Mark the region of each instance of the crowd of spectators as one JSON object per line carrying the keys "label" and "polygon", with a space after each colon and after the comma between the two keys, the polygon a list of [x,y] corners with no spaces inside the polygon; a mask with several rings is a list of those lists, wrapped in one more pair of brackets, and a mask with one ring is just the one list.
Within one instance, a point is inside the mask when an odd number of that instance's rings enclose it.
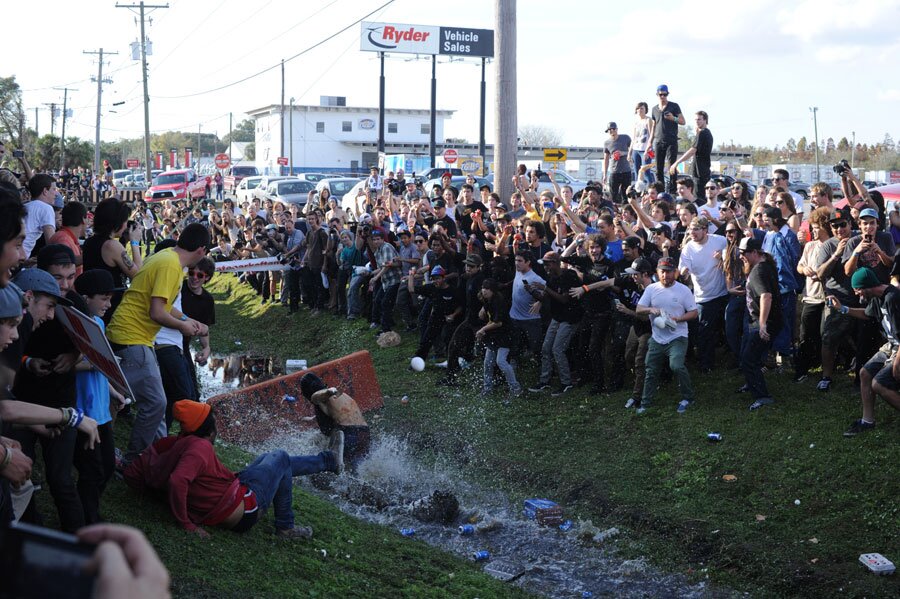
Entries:
{"label": "crowd of spectators", "polygon": [[[282,267],[234,273],[266,303],[280,304],[298,327],[308,318],[362,319],[375,334],[394,333],[415,337],[417,358],[443,369],[438,384],[454,388],[468,383],[465,372],[481,357],[480,391],[510,404],[525,395],[559,397],[585,384],[593,395],[629,391],[625,408],[642,415],[653,408],[660,382],[672,377],[679,385],[678,413],[685,413],[698,400],[686,362],[694,360],[694,376],[716,376],[734,370],[735,392],[749,394],[748,409],[758,411],[790,393],[769,388],[765,373],[787,370],[800,386],[820,367],[816,390],[828,394],[844,369],[862,397],[862,413],[843,434],[850,437],[875,428],[875,396],[900,410],[900,360],[895,360],[900,319],[900,265],[895,259],[900,214],[847,169],[841,171],[842,200],[827,183],[815,183],[806,199],[790,190],[787,171],[776,169],[772,187],[758,186],[753,194],[740,180],[726,187],[707,170],[712,140],[706,112],[695,113],[695,146],[678,158],[670,135],[685,118],[660,85],[658,106],[637,105],[634,141],[609,122],[602,179],[577,192],[567,185],[540,188],[543,173],[520,166],[512,181],[515,192],[504,198],[470,177],[457,188],[448,172],[428,195],[415,179],[374,169],[349,211],[325,191],[295,205],[256,199],[239,204],[222,194],[220,177],[211,181],[218,200],[128,204],[113,196],[88,207],[80,191],[93,177],[82,169],[53,174],[0,169],[0,342],[3,382],[0,517],[41,523],[30,478],[37,443],[41,445],[45,480],[64,531],[102,522],[101,495],[114,473],[148,454],[176,419],[207,442],[216,437],[210,411],[175,402],[200,399],[194,366],[209,360],[209,332],[215,321],[215,303],[204,287],[214,275],[216,262],[275,257]],[[65,307],[78,309],[104,331],[135,396],[127,399],[74,347],[55,313]],[[123,453],[114,451],[113,422],[130,408],[131,436]],[[320,469],[336,469],[334,454],[308,461]],[[693,176],[677,176],[677,165],[691,159]],[[179,511],[188,531],[200,526]],[[230,486],[239,478],[223,472]]]}

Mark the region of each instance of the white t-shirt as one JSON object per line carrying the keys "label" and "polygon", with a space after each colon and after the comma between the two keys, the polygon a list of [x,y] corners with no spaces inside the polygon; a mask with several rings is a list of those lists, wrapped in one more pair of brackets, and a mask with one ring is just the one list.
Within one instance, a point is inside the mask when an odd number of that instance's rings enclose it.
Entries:
{"label": "white t-shirt", "polygon": [[724,254],[727,248],[727,241],[724,237],[717,235],[708,235],[706,242],[702,245],[692,240],[685,245],[681,254],[679,265],[679,271],[688,268],[693,284],[695,301],[700,303],[724,296],[728,294],[724,273],[720,265],[721,261],[714,259],[714,253],[718,251]]}
{"label": "white t-shirt", "polygon": [[[181,348],[183,340],[183,335],[181,331],[166,327],[161,327],[155,338],[154,343],[156,345],[175,345]],[[173,308],[181,311],[181,294],[180,291],[172,305]]]}
{"label": "white t-shirt", "polygon": [[43,227],[49,226],[55,230],[55,216],[53,207],[45,202],[40,200],[33,200],[25,204],[26,213],[25,224],[26,236],[23,245],[26,256],[30,256],[37,242],[43,233]]}
{"label": "white t-shirt", "polygon": [[535,300],[524,288],[524,281],[528,280],[530,284],[537,282],[543,284],[547,283],[534,270],[530,270],[526,273],[516,272],[513,284],[512,301],[510,312],[510,318],[518,320],[527,320],[540,319],[540,314],[531,314],[529,311]]}
{"label": "white t-shirt", "polygon": [[[686,313],[697,309],[693,295],[688,287],[676,281],[672,287],[666,288],[659,282],[653,283],[646,288],[638,303],[641,306],[658,308],[667,315],[673,317],[680,317]],[[651,316],[652,337],[657,343],[667,344],[680,337],[688,337],[688,323],[683,321],[676,323],[676,328],[672,330],[658,327],[653,324],[654,316]]]}

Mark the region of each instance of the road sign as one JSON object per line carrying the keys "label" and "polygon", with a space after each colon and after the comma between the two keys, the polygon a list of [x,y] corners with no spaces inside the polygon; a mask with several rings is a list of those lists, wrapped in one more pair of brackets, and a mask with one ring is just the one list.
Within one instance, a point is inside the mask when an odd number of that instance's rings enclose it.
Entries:
{"label": "road sign", "polygon": [[480,176],[483,174],[483,157],[479,156],[466,156],[458,158],[459,167],[464,174],[470,174]]}
{"label": "road sign", "polygon": [[451,148],[447,149],[443,152],[443,157],[444,161],[448,164],[454,164],[458,158],[458,154],[457,150]]}
{"label": "road sign", "polygon": [[139,159],[133,158],[128,158],[130,159],[126,159],[126,167],[130,169],[138,168],[140,166],[140,162]]}
{"label": "road sign", "polygon": [[222,169],[228,168],[230,165],[230,159],[228,155],[224,153],[220,153],[215,156],[215,164],[217,168]]}
{"label": "road sign", "polygon": [[287,166],[289,162],[288,158],[286,157],[278,157],[277,160],[277,164],[281,166]]}
{"label": "road sign", "polygon": [[566,161],[567,157],[567,150],[560,148],[544,148],[544,156],[543,160],[546,162],[562,162]]}

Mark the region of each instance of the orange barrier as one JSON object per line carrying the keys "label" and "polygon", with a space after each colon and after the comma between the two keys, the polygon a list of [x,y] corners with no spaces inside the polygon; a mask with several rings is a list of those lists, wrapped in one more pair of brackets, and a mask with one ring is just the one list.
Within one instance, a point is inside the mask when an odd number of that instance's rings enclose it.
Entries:
{"label": "orange barrier", "polygon": [[[293,430],[316,427],[315,421],[306,421],[302,418],[314,415],[312,405],[302,397],[300,390],[300,378],[309,371],[321,377],[327,386],[333,386],[353,397],[363,412],[381,408],[384,404],[371,356],[368,351],[359,351],[336,360],[317,365],[302,371],[212,397],[208,401],[214,408],[220,437],[226,441],[247,446],[263,442],[275,435],[288,434]],[[285,396],[295,397],[297,401],[285,401]]]}

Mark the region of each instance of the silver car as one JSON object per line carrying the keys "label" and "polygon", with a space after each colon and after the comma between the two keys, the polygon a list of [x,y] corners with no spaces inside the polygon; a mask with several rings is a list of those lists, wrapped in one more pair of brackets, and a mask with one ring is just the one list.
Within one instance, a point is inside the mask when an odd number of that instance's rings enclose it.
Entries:
{"label": "silver car", "polygon": [[269,199],[275,202],[279,201],[285,204],[292,204],[305,205],[308,200],[308,194],[315,189],[314,184],[308,181],[304,181],[295,179],[278,180],[271,184],[266,188],[265,199]]}

